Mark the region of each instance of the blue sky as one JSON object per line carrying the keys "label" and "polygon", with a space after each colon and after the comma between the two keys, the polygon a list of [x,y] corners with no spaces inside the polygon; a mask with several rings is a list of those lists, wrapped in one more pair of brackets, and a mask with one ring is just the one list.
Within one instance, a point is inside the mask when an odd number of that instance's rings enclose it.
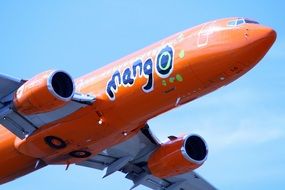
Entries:
{"label": "blue sky", "polygon": [[[40,72],[50,69],[61,69],[65,70],[75,77],[85,74],[121,57],[157,41],[174,33],[207,21],[224,17],[241,16],[252,18],[266,25],[273,27],[278,32],[278,38],[274,46],[262,61],[250,72],[230,85],[200,99],[153,119],[149,122],[154,133],[163,141],[167,136],[195,132],[203,136],[207,141],[210,149],[208,161],[197,171],[219,189],[284,189],[285,183],[285,121],[284,100],[285,94],[284,67],[285,32],[284,22],[285,14],[282,0],[270,1],[263,0],[217,1],[167,0],[142,0],[66,1],[61,0],[39,1],[0,1],[0,72],[27,79]],[[1,190],[42,189],[40,190],[59,189],[112,189],[123,190],[128,189],[133,185],[119,173],[102,180],[103,172],[71,165],[70,170],[64,171],[64,166],[49,166],[39,171],[0,187]],[[137,190],[145,190],[143,186]]]}

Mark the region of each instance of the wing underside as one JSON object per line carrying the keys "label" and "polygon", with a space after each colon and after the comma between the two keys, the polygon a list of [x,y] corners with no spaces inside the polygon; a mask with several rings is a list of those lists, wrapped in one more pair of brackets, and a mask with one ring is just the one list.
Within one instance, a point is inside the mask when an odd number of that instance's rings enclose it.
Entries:
{"label": "wing underside", "polygon": [[160,146],[159,141],[154,137],[150,131],[147,125],[137,135],[129,140],[104,151],[101,153],[83,162],[78,164],[78,165],[92,168],[102,170],[106,169],[106,173],[104,177],[108,176],[117,171],[122,172],[126,174],[126,178],[132,181],[134,185],[130,188],[133,189],[140,185],[142,185],[154,190],[214,190],[215,188],[195,172],[191,172],[176,176],[163,179],[156,177],[150,173],[147,167],[147,162],[148,158],[153,151]]}

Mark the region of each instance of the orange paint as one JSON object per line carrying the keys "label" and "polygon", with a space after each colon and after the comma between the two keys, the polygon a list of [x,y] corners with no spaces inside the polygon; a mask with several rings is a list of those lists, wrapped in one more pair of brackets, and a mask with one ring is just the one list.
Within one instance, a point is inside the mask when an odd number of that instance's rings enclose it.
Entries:
{"label": "orange paint", "polygon": [[[244,74],[256,65],[266,53],[276,39],[276,32],[270,28],[257,24],[243,24],[229,27],[228,23],[237,18],[227,18],[203,24],[173,35],[148,47],[75,80],[76,91],[96,96],[95,104],[80,109],[70,115],[41,127],[24,140],[16,139],[14,144],[15,137],[1,127],[2,143],[0,143],[1,167],[0,179],[1,183],[14,179],[14,177],[6,178],[12,175],[19,176],[31,171],[30,166],[39,158],[47,164],[66,164],[79,162],[88,158],[76,158],[71,156],[70,152],[80,150],[87,151],[95,155],[103,150],[126,140],[137,133],[138,129],[143,126],[149,119],[202,96],[230,83]],[[46,73],[27,82],[21,98],[16,98],[14,102],[17,111],[23,114],[32,114],[46,112],[64,105],[64,103],[51,96],[46,87]],[[124,79],[126,85],[110,82],[114,73],[118,70],[121,75],[128,76],[134,75],[133,64],[140,59],[146,70],[142,75],[137,73],[132,84],[128,77]],[[171,56],[162,50],[169,46],[173,51],[173,69],[166,75],[160,75],[156,68],[158,60],[163,61]],[[67,145],[64,149],[53,149],[43,140],[47,136],[53,136],[61,138]],[[39,87],[27,89],[35,81],[39,83]],[[109,94],[107,93],[108,83],[118,88],[109,88]],[[160,177],[165,175],[158,170],[153,169]],[[189,167],[196,167],[187,165],[179,155],[179,161]],[[8,156],[13,156],[12,161],[4,158]],[[167,64],[165,63],[160,71],[162,73]],[[169,162],[173,162],[173,158],[169,158]],[[147,65],[151,59],[152,65]],[[152,70],[152,75],[146,74]],[[113,99],[109,96],[114,93]],[[150,81],[152,85],[146,86]],[[151,168],[155,167],[150,163]],[[158,52],[162,52],[161,57]],[[6,167],[2,171],[2,166]],[[170,145],[175,147],[178,145]]]}
{"label": "orange paint", "polygon": [[10,181],[28,173],[36,170],[35,167],[37,160],[34,158],[24,155],[17,151],[15,147],[14,146],[15,136],[3,128],[0,128],[0,148],[1,152],[0,167],[1,165],[0,174],[0,184]]}
{"label": "orange paint", "polygon": [[[205,158],[200,162],[195,161],[188,157],[182,154],[182,147],[184,147],[185,139],[181,138],[177,138],[176,140],[170,141],[167,142],[163,144],[154,152],[151,155],[148,162],[148,167],[151,173],[157,177],[161,178],[165,178],[174,176],[178,175],[195,170],[203,164],[205,160]],[[206,154],[207,156],[207,152],[206,150]],[[189,147],[192,148],[193,150],[193,147]]]}
{"label": "orange paint", "polygon": [[56,93],[49,89],[53,82],[51,77],[56,77],[58,73],[50,70],[37,75],[25,83],[19,88],[15,94],[14,103],[15,109],[19,112],[24,115],[36,114],[41,113],[52,111],[65,105],[72,99],[69,95],[65,98],[60,98]]}

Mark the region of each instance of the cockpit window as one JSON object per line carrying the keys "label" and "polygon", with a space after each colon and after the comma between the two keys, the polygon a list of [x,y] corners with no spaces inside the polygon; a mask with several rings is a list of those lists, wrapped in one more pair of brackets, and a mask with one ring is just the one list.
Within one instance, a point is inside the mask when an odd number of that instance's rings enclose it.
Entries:
{"label": "cockpit window", "polygon": [[239,19],[238,18],[237,23],[236,25],[240,25],[245,23],[245,20],[243,19]]}
{"label": "cockpit window", "polygon": [[251,20],[249,19],[240,18],[233,20],[229,21],[227,25],[232,27],[244,24],[246,23],[251,24],[260,24],[256,21]]}
{"label": "cockpit window", "polygon": [[229,21],[227,25],[230,26],[236,26],[236,20],[232,20],[234,21]]}
{"label": "cockpit window", "polygon": [[260,24],[258,22],[253,20],[245,19],[245,23],[258,24]]}

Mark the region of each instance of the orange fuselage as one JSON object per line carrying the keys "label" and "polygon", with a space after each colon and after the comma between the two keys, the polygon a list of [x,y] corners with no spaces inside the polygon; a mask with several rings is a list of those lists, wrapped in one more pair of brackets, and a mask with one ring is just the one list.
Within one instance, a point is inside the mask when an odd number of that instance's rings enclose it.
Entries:
{"label": "orange fuselage", "polygon": [[[82,77],[76,79],[76,91],[96,96],[95,104],[82,108],[68,116],[42,127],[29,137],[23,140],[17,138],[3,127],[0,127],[0,156],[0,183],[4,183],[34,170],[36,164],[39,159],[48,164],[68,164],[81,162],[85,159],[70,157],[69,152],[76,150],[86,150],[96,155],[105,149],[124,141],[136,134],[146,123],[150,119],[169,110],[198,98],[228,84],[243,75],[258,63],[270,48],[276,37],[276,33],[271,29],[255,23],[245,23],[241,25],[232,26],[228,24],[233,18],[229,18],[206,23],[173,35],[150,46]],[[57,136],[67,142],[66,148],[59,150],[50,149],[43,139],[48,135]]]}

